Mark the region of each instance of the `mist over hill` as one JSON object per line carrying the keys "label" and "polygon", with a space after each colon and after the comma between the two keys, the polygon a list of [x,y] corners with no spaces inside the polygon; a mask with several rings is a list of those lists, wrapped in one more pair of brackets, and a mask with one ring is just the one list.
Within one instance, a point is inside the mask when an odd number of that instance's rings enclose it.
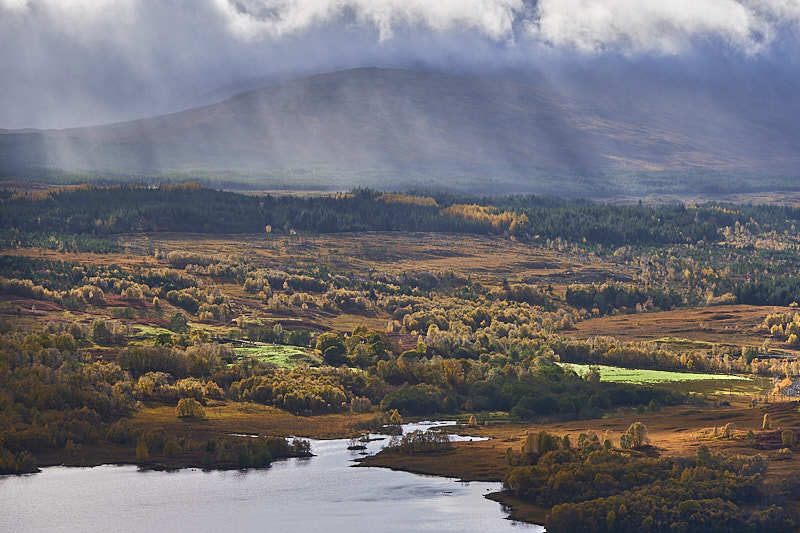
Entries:
{"label": "mist over hill", "polygon": [[783,0],[694,0],[690,2],[647,0],[465,0],[457,2],[338,0],[179,0],[172,2],[65,2],[58,0],[0,1],[0,49],[0,59],[0,178],[63,183],[88,180],[158,182],[196,179],[215,187],[343,189],[359,186],[396,189],[420,187],[480,192],[522,192],[593,196],[798,190],[800,53],[800,4]]}
{"label": "mist over hill", "polygon": [[385,68],[360,68],[306,77],[241,93],[221,102],[167,115],[107,125],[59,130],[0,131],[0,168],[8,175],[39,167],[117,174],[147,174],[199,170],[261,175],[264,188],[295,180],[298,186],[324,182],[336,175],[338,186],[416,186],[434,183],[457,189],[475,189],[476,182],[491,190],[494,185],[513,183],[512,189],[552,193],[536,176],[546,173],[570,177],[571,186],[584,179],[591,189],[593,173],[648,172],[650,190],[658,191],[659,172],[733,172],[753,175],[792,176],[800,166],[798,143],[800,104],[778,86],[769,97],[745,87],[700,88],[656,76],[637,80],[581,77],[514,81]]}

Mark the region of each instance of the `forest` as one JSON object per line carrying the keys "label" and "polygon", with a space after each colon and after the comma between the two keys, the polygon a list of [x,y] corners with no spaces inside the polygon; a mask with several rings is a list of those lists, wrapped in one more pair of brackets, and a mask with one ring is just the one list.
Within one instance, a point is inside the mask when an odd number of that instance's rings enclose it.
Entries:
{"label": "forest", "polygon": [[[310,163],[301,167],[261,167],[256,170],[233,170],[237,163],[223,170],[197,168],[166,171],[149,171],[116,173],[90,170],[67,170],[56,167],[25,164],[20,158],[31,157],[19,145],[5,144],[11,138],[0,138],[0,149],[5,156],[0,163],[0,176],[6,180],[33,181],[62,186],[85,184],[104,186],[135,183],[146,187],[196,182],[208,188],[245,192],[267,188],[278,191],[306,191],[330,193],[350,189],[357,185],[396,192],[420,187],[455,191],[461,194],[523,194],[535,191],[563,197],[607,199],[617,197],[645,197],[651,195],[708,195],[718,198],[722,195],[798,190],[796,175],[767,175],[755,172],[701,168],[650,170],[632,170],[601,168],[561,169],[528,166],[509,169],[503,165],[459,165],[455,162],[438,166],[428,162],[421,166],[406,164],[401,168],[365,167],[363,163],[349,166],[343,161],[333,164]],[[209,164],[230,154],[215,153],[212,158],[204,154]],[[138,161],[126,158],[122,165],[138,165]],[[43,147],[33,148],[42,152]]]}
{"label": "forest", "polygon": [[[128,462],[147,468],[261,468],[280,458],[309,456],[309,442],[289,435],[357,437],[367,431],[394,433],[399,419],[449,418],[510,444],[494,467],[517,500],[547,509],[547,528],[552,531],[721,530],[789,531],[797,521],[795,503],[772,462],[794,461],[795,439],[782,436],[800,423],[790,392],[800,373],[797,208],[768,205],[614,205],[542,196],[478,196],[426,191],[385,192],[368,189],[312,196],[244,195],[188,183],[157,186],[84,185],[0,194],[0,473],[34,472],[42,465]],[[458,458],[466,446],[423,434],[394,438],[387,455]],[[639,371],[670,370],[688,378],[669,382],[607,380],[594,364]],[[606,434],[588,428],[576,442],[562,426],[631,425],[639,418],[649,424],[650,442],[633,430]],[[774,428],[761,418],[775,416]],[[570,364],[590,366],[578,373]]]}
{"label": "forest", "polygon": [[[653,457],[641,452],[649,447],[635,436],[647,428],[637,421],[623,437],[634,436],[618,447],[607,438],[601,442],[597,435],[582,434],[574,447],[567,438],[541,432],[528,437],[516,462],[521,464],[508,471],[505,483],[517,496],[536,501],[540,505],[552,508],[547,520],[547,530],[555,532],[636,531],[760,531],[795,531],[795,525],[776,502],[773,494],[765,495],[762,477],[767,471],[764,457],[734,457],[712,452],[702,444],[694,457]],[[785,503],[790,501],[784,494],[780,499]],[[754,512],[753,504],[761,508]]]}
{"label": "forest", "polygon": [[[606,245],[667,244],[718,240],[717,228],[734,225],[735,220],[751,213],[735,214],[712,204],[692,209],[682,206],[616,206],[552,197],[521,196],[499,197],[467,197],[444,193],[399,195],[388,195],[369,189],[355,189],[349,193],[310,197],[284,196],[252,196],[208,189],[194,183],[153,187],[125,185],[103,187],[92,185],[69,187],[52,191],[5,195],[0,221],[4,230],[22,234],[57,232],[84,235],[104,235],[116,233],[174,231],[200,233],[264,233],[268,225],[272,231],[287,233],[291,230],[330,233],[360,231],[425,231],[471,233],[507,233],[522,239],[535,238],[577,240]],[[780,229],[800,217],[800,211],[794,208],[778,208],[766,214],[751,206],[750,210]],[[404,196],[409,199],[424,197],[427,201],[397,201]]]}

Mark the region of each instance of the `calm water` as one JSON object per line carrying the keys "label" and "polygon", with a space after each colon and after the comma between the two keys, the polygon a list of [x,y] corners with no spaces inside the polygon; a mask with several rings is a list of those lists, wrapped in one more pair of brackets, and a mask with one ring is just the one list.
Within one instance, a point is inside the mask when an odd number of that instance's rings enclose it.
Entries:
{"label": "calm water", "polygon": [[[41,531],[269,531],[282,532],[349,531],[446,531],[461,532],[544,531],[541,527],[507,520],[500,505],[484,498],[485,494],[501,489],[499,483],[460,483],[451,479],[423,476],[377,468],[352,467],[357,452],[347,451],[347,440],[312,441],[313,458],[278,461],[266,470],[244,472],[187,470],[169,473],[140,471],[134,466],[103,466],[91,468],[52,467],[32,476],[0,477],[0,530],[12,532]],[[386,441],[369,443],[369,452],[377,451]]]}

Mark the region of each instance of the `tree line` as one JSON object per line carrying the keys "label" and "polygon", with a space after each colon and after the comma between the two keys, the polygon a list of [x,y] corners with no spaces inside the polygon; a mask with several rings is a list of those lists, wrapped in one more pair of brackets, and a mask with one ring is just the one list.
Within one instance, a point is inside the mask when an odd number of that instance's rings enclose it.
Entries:
{"label": "tree line", "polygon": [[508,232],[520,238],[557,238],[608,245],[695,243],[719,240],[719,229],[732,225],[740,218],[755,216],[777,223],[799,220],[798,209],[777,207],[739,207],[734,211],[711,204],[690,209],[685,206],[613,206],[585,201],[533,196],[481,197],[434,193],[416,202],[397,202],[374,190],[357,188],[346,194],[302,198],[294,196],[251,196],[205,188],[195,183],[152,188],[132,185],[103,187],[88,185],[65,188],[42,193],[18,194],[4,198],[0,218],[6,239],[28,238],[49,233],[98,236],[129,232],[160,232],[253,233],[301,231],[327,233],[354,231],[424,231],[486,234]]}
{"label": "tree line", "polygon": [[516,464],[507,474],[504,483],[517,497],[550,509],[546,522],[547,532],[654,532],[725,531],[787,532],[795,530],[796,516],[779,503],[786,498],[773,488],[766,487],[761,479],[767,468],[767,460],[759,455],[747,457],[715,454],[702,444],[693,457],[655,457],[635,451],[644,444],[632,445],[631,440],[644,426],[637,422],[621,437],[619,448],[606,436],[581,434],[574,445],[567,436],[561,437],[543,432],[529,436],[518,456],[509,450],[509,459]]}

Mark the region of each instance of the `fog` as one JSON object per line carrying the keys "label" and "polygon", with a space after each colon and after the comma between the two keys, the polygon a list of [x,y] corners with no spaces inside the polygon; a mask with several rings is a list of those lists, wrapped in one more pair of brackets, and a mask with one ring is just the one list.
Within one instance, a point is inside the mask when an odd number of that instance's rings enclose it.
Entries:
{"label": "fog", "polygon": [[800,3],[791,0],[541,0],[537,2],[518,0],[193,0],[0,0],[0,128],[61,128],[114,122],[180,110],[223,99],[238,91],[306,75],[363,66],[397,67],[499,78],[597,84],[658,79],[677,86],[694,86],[711,95],[737,89],[756,94],[782,94],[797,86],[800,57],[797,36],[800,25]]}

